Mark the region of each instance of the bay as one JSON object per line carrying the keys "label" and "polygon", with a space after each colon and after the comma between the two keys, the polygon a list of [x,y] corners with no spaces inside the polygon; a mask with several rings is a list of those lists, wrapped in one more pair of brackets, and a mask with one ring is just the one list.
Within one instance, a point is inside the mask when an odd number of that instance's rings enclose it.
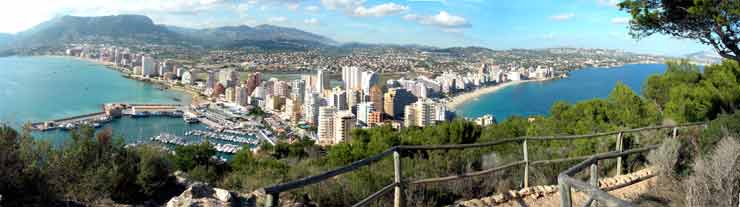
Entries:
{"label": "bay", "polygon": [[[150,84],[123,78],[120,73],[94,62],[67,57],[8,57],[0,58],[0,106],[0,120],[5,123],[17,129],[25,123],[50,120],[100,111],[103,103],[174,103],[189,104],[191,97],[184,93],[176,91],[161,90]],[[155,117],[141,119],[123,118],[115,120],[103,127],[111,127],[116,135],[123,136],[127,142],[133,142],[143,137],[150,137],[164,132],[183,135],[186,130],[206,128],[201,125],[187,125],[182,119],[174,118]],[[67,132],[62,131],[34,132],[34,137],[40,139],[47,139],[56,144],[63,143],[68,136]]]}
{"label": "bay", "polygon": [[488,114],[492,114],[497,120],[502,121],[511,116],[547,115],[552,105],[558,101],[565,101],[570,103],[597,98],[607,98],[618,82],[624,83],[639,95],[645,81],[651,75],[664,73],[667,65],[661,64],[629,64],[621,67],[609,68],[588,68],[570,72],[568,78],[539,82],[531,82],[510,86],[495,92],[483,95],[473,100],[467,102],[457,107],[455,113],[464,117],[473,118]]}

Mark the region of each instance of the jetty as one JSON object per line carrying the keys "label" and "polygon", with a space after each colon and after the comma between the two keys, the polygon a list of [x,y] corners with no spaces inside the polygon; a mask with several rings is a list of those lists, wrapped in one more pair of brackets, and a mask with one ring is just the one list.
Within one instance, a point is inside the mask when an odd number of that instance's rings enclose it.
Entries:
{"label": "jetty", "polygon": [[103,124],[109,122],[115,118],[123,116],[139,117],[154,116],[183,117],[183,106],[179,104],[147,104],[125,103],[109,103],[107,104],[103,104],[100,112],[97,112],[41,122],[37,122],[27,125],[27,128],[33,131],[44,131],[60,129],[63,130],[68,130],[75,129],[83,125],[87,125],[95,127],[99,127]]}

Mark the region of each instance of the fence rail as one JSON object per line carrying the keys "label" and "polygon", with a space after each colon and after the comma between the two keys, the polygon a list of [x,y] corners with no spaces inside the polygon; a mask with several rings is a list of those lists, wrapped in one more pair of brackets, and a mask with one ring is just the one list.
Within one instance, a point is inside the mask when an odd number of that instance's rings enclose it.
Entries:
{"label": "fence rail", "polygon": [[[385,151],[342,167],[316,175],[264,188],[267,197],[265,207],[278,207],[280,193],[285,192],[323,181],[345,173],[351,172],[365,166],[370,165],[392,155],[394,160],[394,182],[386,186],[353,206],[364,206],[379,198],[394,189],[394,207],[401,207],[405,205],[404,191],[406,186],[410,184],[414,185],[443,182],[484,175],[511,168],[524,165],[523,186],[529,188],[529,166],[586,160],[558,175],[558,180],[561,190],[561,202],[565,201],[564,188],[568,189],[567,197],[568,205],[560,204],[564,207],[570,205],[570,191],[571,187],[587,192],[590,196],[588,204],[594,201],[605,201],[622,206],[630,206],[632,205],[614,197],[594,186],[596,172],[592,176],[591,185],[571,177],[592,164],[592,173],[596,170],[596,163],[600,160],[617,158],[617,175],[622,173],[622,157],[626,155],[641,153],[657,148],[657,146],[650,146],[642,148],[626,150],[623,149],[623,134],[629,133],[672,128],[672,137],[676,138],[678,129],[703,125],[707,123],[701,122],[676,125],[648,127],[582,135],[544,136],[508,138],[490,142],[465,144],[431,145],[404,145],[392,147]],[[412,151],[443,150],[489,147],[513,142],[518,142],[522,143],[523,160],[484,170],[443,177],[421,179],[409,182],[403,180],[402,173],[401,153]],[[616,135],[616,150],[611,152],[584,156],[545,160],[529,160],[527,141],[546,141],[588,139]]]}

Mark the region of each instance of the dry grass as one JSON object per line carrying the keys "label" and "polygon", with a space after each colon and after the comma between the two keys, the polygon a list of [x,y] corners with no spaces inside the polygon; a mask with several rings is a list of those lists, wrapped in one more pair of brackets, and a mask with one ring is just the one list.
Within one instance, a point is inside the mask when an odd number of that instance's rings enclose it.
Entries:
{"label": "dry grass", "polygon": [[740,143],[735,138],[727,137],[721,140],[715,147],[713,152],[707,157],[701,158],[697,158],[695,162],[693,175],[686,179],[687,197],[686,195],[687,206],[724,206],[729,207],[734,206],[738,206],[738,195],[740,195]]}

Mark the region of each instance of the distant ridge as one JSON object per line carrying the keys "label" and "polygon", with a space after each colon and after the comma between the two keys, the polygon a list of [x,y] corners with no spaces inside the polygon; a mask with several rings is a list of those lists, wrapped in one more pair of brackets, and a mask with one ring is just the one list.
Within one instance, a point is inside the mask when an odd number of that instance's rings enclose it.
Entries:
{"label": "distant ridge", "polygon": [[244,26],[223,27],[204,29],[195,29],[155,24],[149,17],[141,15],[116,15],[112,16],[85,17],[71,16],[61,16],[42,23],[16,35],[0,34],[0,46],[19,48],[58,46],[66,43],[79,42],[100,42],[117,43],[121,42],[182,44],[207,47],[259,47],[272,48],[315,47],[338,44],[333,40],[323,36],[292,28],[269,25],[261,25],[254,27]]}
{"label": "distant ridge", "polygon": [[61,16],[42,23],[30,29],[17,34],[14,42],[14,46],[21,47],[28,47],[51,46],[70,42],[89,41],[114,41],[144,39],[148,42],[161,42],[174,41],[178,39],[178,35],[162,27],[155,25],[151,19],[145,16],[139,15],[117,15],[113,16],[88,17],[66,16]]}
{"label": "distant ridge", "polygon": [[714,52],[710,51],[698,51],[700,52],[691,53],[684,56],[684,58],[689,59],[689,60],[701,63],[719,63],[721,62],[723,58],[721,56]]}
{"label": "distant ridge", "polygon": [[166,28],[179,34],[188,40],[206,44],[210,44],[225,47],[237,46],[252,42],[256,43],[260,42],[264,43],[272,41],[279,43],[293,42],[294,43],[300,43],[308,45],[335,45],[338,43],[329,38],[315,34],[292,28],[282,27],[270,25],[261,25],[254,27],[243,25],[239,26],[232,26],[204,29],[194,29],[172,26],[165,26]]}

